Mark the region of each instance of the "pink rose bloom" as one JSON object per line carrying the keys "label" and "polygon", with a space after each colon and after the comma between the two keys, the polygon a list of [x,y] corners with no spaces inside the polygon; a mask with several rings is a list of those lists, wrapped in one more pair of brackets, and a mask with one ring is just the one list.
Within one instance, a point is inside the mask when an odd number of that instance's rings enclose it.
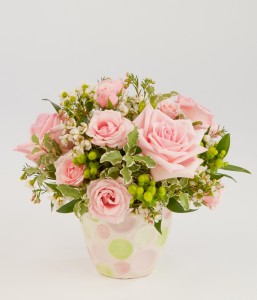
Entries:
{"label": "pink rose bloom", "polygon": [[180,105],[178,103],[170,102],[169,100],[165,100],[161,102],[160,103],[160,111],[161,111],[173,119],[174,119],[178,116],[181,111],[180,109]]}
{"label": "pink rose bloom", "polygon": [[122,116],[120,112],[115,111],[111,110],[106,110],[104,111],[96,111],[91,119],[90,124],[89,122],[88,128],[87,135],[93,138],[92,139],[91,142],[96,145],[101,146],[107,146],[111,148],[116,148],[114,147],[122,148],[126,144],[127,140],[127,136],[129,132],[133,130],[134,127],[131,121]]}
{"label": "pink rose bloom", "polygon": [[[15,150],[20,152],[25,153],[27,158],[33,161],[37,161],[41,155],[46,153],[42,145],[44,136],[46,133],[50,133],[50,135],[59,145],[63,153],[65,153],[70,150],[64,147],[61,143],[60,138],[63,130],[61,124],[61,119],[57,113],[50,114],[46,113],[41,113],[36,120],[32,125],[30,129],[31,137],[34,133],[38,137],[39,141],[39,145],[34,144],[32,141],[25,144],[19,145]],[[37,147],[41,150],[32,154],[32,150]]]}
{"label": "pink rose bloom", "polygon": [[203,203],[210,208],[213,209],[218,205],[221,199],[222,193],[222,189],[220,189],[216,191],[214,196],[205,196],[203,199]]}
{"label": "pink rose bloom", "polygon": [[104,108],[107,107],[108,103],[108,99],[112,104],[114,106],[117,104],[118,100],[118,95],[122,92],[123,86],[123,82],[121,79],[115,80],[107,79],[102,81],[101,81],[98,86],[96,93],[97,94],[97,98],[96,100],[99,105]]}
{"label": "pink rose bloom", "polygon": [[56,183],[59,184],[65,184],[73,186],[78,186],[82,183],[84,178],[83,173],[86,167],[82,165],[80,166],[73,164],[72,159],[72,150],[64,155],[60,156],[56,162],[55,161],[56,175]]}
{"label": "pink rose bloom", "polygon": [[193,122],[201,121],[203,125],[198,125],[194,127],[197,129],[203,129],[207,130],[209,127],[213,125],[213,116],[210,111],[193,100],[193,99],[184,97],[179,95],[175,103],[180,105],[180,108],[182,112],[183,112],[187,119],[189,119]]}
{"label": "pink rose bloom", "polygon": [[89,207],[88,205],[89,212],[93,217],[98,218],[104,219],[111,223],[117,224],[123,222],[127,213],[128,213],[130,202],[131,196],[126,188],[123,184],[123,180],[119,177],[117,180],[109,179],[97,180],[91,181],[87,189],[87,195],[89,199]]}
{"label": "pink rose bloom", "polygon": [[158,181],[176,177],[183,177],[192,178],[194,175],[196,170],[203,160],[198,158],[197,155],[207,150],[199,145],[203,137],[205,130],[194,130],[194,129],[190,120],[174,120],[169,117],[158,109],[154,110],[150,104],[148,104],[141,114],[134,120],[135,125],[138,125],[139,135],[138,143],[142,150],[144,155],[149,155],[156,162],[157,166],[150,170],[154,180]]}

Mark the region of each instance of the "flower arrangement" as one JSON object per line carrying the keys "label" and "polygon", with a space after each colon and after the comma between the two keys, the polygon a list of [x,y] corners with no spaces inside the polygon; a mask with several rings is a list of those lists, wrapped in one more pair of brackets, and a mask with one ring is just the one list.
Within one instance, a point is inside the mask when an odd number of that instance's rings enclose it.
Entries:
{"label": "flower arrangement", "polygon": [[35,204],[40,202],[43,194],[50,193],[51,209],[61,213],[73,213],[80,218],[87,212],[93,217],[102,219],[115,224],[123,222],[127,214],[140,214],[160,232],[164,206],[173,212],[184,213],[195,211],[201,206],[213,208],[220,202],[223,186],[221,181],[223,177],[233,178],[223,171],[234,171],[250,173],[245,169],[229,164],[226,160],[230,145],[230,134],[215,124],[211,112],[190,98],[186,98],[174,91],[163,94],[156,93],[153,79],[147,78],[139,82],[138,77],[128,72],[125,80],[104,78],[95,86],[84,84],[72,93],[62,92],[60,106],[50,101],[56,111],[54,114],[41,113],[30,129],[30,142],[19,146],[16,150],[25,153],[27,158],[33,162],[33,166],[26,165],[23,169],[22,180],[27,180],[32,190],[32,200]]}

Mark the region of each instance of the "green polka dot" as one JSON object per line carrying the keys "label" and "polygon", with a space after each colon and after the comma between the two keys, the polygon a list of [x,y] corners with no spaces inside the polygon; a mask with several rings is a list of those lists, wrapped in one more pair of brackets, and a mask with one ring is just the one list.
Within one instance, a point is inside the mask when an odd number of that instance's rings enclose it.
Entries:
{"label": "green polka dot", "polygon": [[118,259],[126,259],[131,255],[133,251],[133,247],[131,243],[129,241],[122,239],[116,239],[111,242],[109,246],[109,251],[111,255]]}
{"label": "green polka dot", "polygon": [[111,269],[112,268],[107,267],[109,266],[101,265],[96,265],[96,268],[98,272],[104,275],[109,277],[113,277],[113,273]]}
{"label": "green polka dot", "polygon": [[159,246],[163,246],[165,243],[167,239],[168,235],[168,227],[167,227],[163,229],[162,230],[162,234],[163,235],[159,234],[157,239],[157,243]]}

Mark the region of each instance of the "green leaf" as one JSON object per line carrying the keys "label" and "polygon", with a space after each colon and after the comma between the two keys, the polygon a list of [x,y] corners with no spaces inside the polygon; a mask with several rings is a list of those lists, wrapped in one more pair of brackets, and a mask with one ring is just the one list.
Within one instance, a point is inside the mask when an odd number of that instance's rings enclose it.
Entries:
{"label": "green leaf", "polygon": [[46,175],[44,174],[40,174],[37,178],[37,184],[38,182],[39,186],[43,186],[42,185],[44,182],[46,178]]}
{"label": "green leaf", "polygon": [[183,178],[180,180],[180,184],[182,188],[186,187],[188,183],[188,178]]}
{"label": "green leaf", "polygon": [[75,199],[79,199],[81,196],[81,194],[78,188],[72,187],[68,185],[62,184],[58,185],[57,184],[57,189],[61,192],[64,197],[69,197]]}
{"label": "green leaf", "polygon": [[114,151],[107,152],[101,156],[100,163],[107,162],[109,162],[113,164],[114,165],[120,163],[121,163],[122,159],[122,155],[121,155],[120,151],[116,150],[112,150]]}
{"label": "green leaf", "polygon": [[73,212],[74,207],[76,203],[80,201],[80,199],[76,200],[73,200],[62,206],[57,210],[57,212],[62,213],[69,213]]}
{"label": "green leaf", "polygon": [[200,121],[196,121],[191,124],[194,126],[196,126],[204,124]]}
{"label": "green leaf", "polygon": [[148,96],[149,98],[152,94],[153,96],[153,94],[155,90],[154,86],[150,85],[146,88],[147,94],[148,92]]}
{"label": "green leaf", "polygon": [[48,99],[41,99],[44,101],[49,101],[52,105],[58,114],[59,110],[61,110],[61,107],[56,104],[50,100]]}
{"label": "green leaf", "polygon": [[107,104],[107,109],[113,109],[113,105],[111,101],[108,99]]}
{"label": "green leaf", "polygon": [[38,145],[39,144],[39,140],[36,134],[33,134],[31,138],[32,142]]}
{"label": "green leaf", "polygon": [[161,227],[162,221],[161,220],[159,221],[154,223],[154,226],[158,232],[162,235],[162,232]]}
{"label": "green leaf", "polygon": [[54,140],[52,140],[52,144],[54,151],[55,154],[59,156],[63,153],[62,152],[58,143]]}
{"label": "green leaf", "polygon": [[74,205],[73,210],[73,211],[78,218],[81,218],[84,213],[88,212],[88,208],[85,202],[86,201],[81,200],[83,201],[79,201]]}
{"label": "green leaf", "polygon": [[29,176],[36,174],[40,172],[40,169],[36,167],[28,167],[24,169],[25,173]]}
{"label": "green leaf", "polygon": [[120,172],[123,177],[124,181],[124,184],[129,184],[132,180],[132,174],[131,170],[127,167],[124,167]]}
{"label": "green leaf", "polygon": [[226,177],[231,179],[236,182],[236,180],[231,176],[226,174],[218,173],[214,173],[216,174],[211,174],[211,179],[217,179],[218,180],[224,177]]}
{"label": "green leaf", "polygon": [[42,150],[38,147],[35,147],[32,151],[31,153],[34,154]]}
{"label": "green leaf", "polygon": [[152,168],[156,166],[156,164],[154,160],[149,156],[135,155],[134,154],[133,159],[136,161],[140,163],[144,163],[148,168]]}
{"label": "green leaf", "polygon": [[141,165],[137,164],[133,164],[133,165],[129,167],[132,172],[135,172],[141,169],[143,167]]}
{"label": "green leaf", "polygon": [[94,102],[91,100],[89,101],[87,101],[85,105],[87,113],[89,113],[91,110],[92,112],[92,110],[94,106]]}
{"label": "green leaf", "polygon": [[167,208],[173,212],[180,213],[187,213],[192,212],[198,210],[196,209],[190,209],[186,211],[180,203],[174,198],[170,198],[168,203]]}
{"label": "green leaf", "polygon": [[177,200],[181,205],[185,211],[188,211],[189,209],[189,199],[188,195],[181,192],[180,192],[178,200]]}
{"label": "green leaf", "polygon": [[117,167],[112,167],[108,169],[108,175],[114,179],[117,179],[119,175],[120,169]]}
{"label": "green leaf", "polygon": [[127,168],[128,167],[131,167],[135,162],[133,158],[133,156],[129,156],[127,155],[123,157],[123,159],[126,163]]}
{"label": "green leaf", "polygon": [[104,169],[100,174],[100,179],[104,179],[109,176],[108,173],[109,169]]}
{"label": "green leaf", "polygon": [[229,150],[230,146],[230,134],[225,134],[221,139],[217,145],[216,150],[217,148],[218,152],[222,152],[220,151],[225,150],[226,152],[226,153],[224,157],[226,156]]}
{"label": "green leaf", "polygon": [[45,183],[46,187],[47,186],[52,190],[60,195],[62,195],[60,191],[58,189],[56,184],[50,183]]}
{"label": "green leaf", "polygon": [[43,140],[43,144],[46,149],[50,152],[52,151],[53,147],[52,143],[52,139],[50,138],[50,134],[48,133],[47,132],[44,136]]}
{"label": "green leaf", "polygon": [[138,135],[138,130],[136,126],[135,126],[133,130],[129,133],[127,138],[128,140],[127,144],[124,147],[124,151],[128,154],[132,155],[133,154],[137,151],[137,145]]}
{"label": "green leaf", "polygon": [[223,167],[222,168],[222,169],[230,171],[241,172],[242,172],[250,174],[252,173],[246,169],[244,169],[244,168],[233,165],[228,164],[227,166]]}

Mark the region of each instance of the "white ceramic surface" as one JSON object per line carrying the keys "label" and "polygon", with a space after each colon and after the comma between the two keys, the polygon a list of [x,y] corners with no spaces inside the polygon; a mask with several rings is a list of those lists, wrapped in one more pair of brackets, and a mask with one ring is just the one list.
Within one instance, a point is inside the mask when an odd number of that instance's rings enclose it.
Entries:
{"label": "white ceramic surface", "polygon": [[141,277],[149,274],[153,270],[157,263],[163,247],[167,238],[171,221],[171,214],[166,208],[162,222],[162,235],[160,235],[152,224],[148,224],[140,215],[129,215],[122,224],[112,224],[102,220],[93,219],[87,214],[83,215],[82,225],[89,253],[94,264],[99,273],[114,278],[132,278]]}

